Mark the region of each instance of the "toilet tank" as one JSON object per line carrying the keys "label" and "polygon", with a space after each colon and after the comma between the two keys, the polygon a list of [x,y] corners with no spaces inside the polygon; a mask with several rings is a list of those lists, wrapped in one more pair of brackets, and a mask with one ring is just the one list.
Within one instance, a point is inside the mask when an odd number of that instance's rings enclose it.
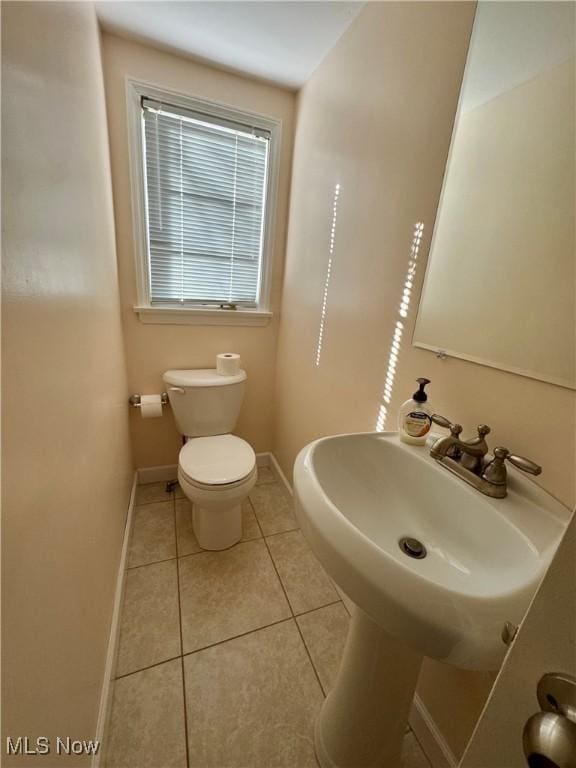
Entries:
{"label": "toilet tank", "polygon": [[243,370],[232,376],[224,376],[217,373],[216,369],[196,369],[192,370],[171,370],[164,373],[163,380],[167,386],[167,392],[179,432],[188,437],[212,436],[231,433],[237,421],[243,399],[246,375]]}

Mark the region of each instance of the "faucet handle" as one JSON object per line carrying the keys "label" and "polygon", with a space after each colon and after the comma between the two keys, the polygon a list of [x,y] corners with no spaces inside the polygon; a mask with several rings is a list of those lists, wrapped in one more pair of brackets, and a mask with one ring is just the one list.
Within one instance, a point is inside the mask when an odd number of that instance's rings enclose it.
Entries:
{"label": "faucet handle", "polygon": [[501,447],[494,448],[494,456],[499,459],[508,461],[517,468],[532,475],[539,475],[542,471],[542,467],[529,459],[524,457],[511,454],[508,449]]}
{"label": "faucet handle", "polygon": [[478,425],[477,429],[478,435],[479,438],[483,438],[491,432],[491,428],[487,425],[483,424],[482,425]]}
{"label": "faucet handle", "polygon": [[455,424],[451,423],[448,419],[438,414],[433,414],[431,417],[432,422],[442,427],[449,429],[453,437],[457,437],[462,433],[463,427],[459,424]]}

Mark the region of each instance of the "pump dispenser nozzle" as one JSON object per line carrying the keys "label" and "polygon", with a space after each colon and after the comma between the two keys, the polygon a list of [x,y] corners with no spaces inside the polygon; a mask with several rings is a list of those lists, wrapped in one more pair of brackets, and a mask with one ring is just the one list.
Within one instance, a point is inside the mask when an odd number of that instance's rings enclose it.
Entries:
{"label": "pump dispenser nozzle", "polygon": [[425,391],[425,386],[430,383],[430,380],[423,378],[417,378],[416,380],[419,384],[419,388],[417,392],[414,393],[413,398],[416,402],[427,402],[427,394]]}

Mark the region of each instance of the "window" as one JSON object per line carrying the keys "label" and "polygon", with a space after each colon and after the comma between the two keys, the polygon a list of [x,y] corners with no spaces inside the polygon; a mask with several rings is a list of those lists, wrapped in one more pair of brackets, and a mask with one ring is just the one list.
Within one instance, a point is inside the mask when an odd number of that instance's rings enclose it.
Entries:
{"label": "window", "polygon": [[136,130],[132,152],[135,225],[140,240],[137,257],[139,280],[139,301],[136,310],[144,322],[200,322],[260,324],[269,320],[268,301],[272,216],[274,198],[278,124],[273,121],[129,82],[132,110],[131,128]]}

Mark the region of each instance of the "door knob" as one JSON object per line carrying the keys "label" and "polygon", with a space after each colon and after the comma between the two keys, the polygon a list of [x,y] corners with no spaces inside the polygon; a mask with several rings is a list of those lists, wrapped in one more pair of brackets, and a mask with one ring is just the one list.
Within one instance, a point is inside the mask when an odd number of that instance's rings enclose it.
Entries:
{"label": "door knob", "polygon": [[543,676],[537,686],[537,697],[542,711],[532,716],[526,723],[523,734],[523,742],[524,752],[529,768],[576,768],[576,678],[564,673],[550,673]]}

